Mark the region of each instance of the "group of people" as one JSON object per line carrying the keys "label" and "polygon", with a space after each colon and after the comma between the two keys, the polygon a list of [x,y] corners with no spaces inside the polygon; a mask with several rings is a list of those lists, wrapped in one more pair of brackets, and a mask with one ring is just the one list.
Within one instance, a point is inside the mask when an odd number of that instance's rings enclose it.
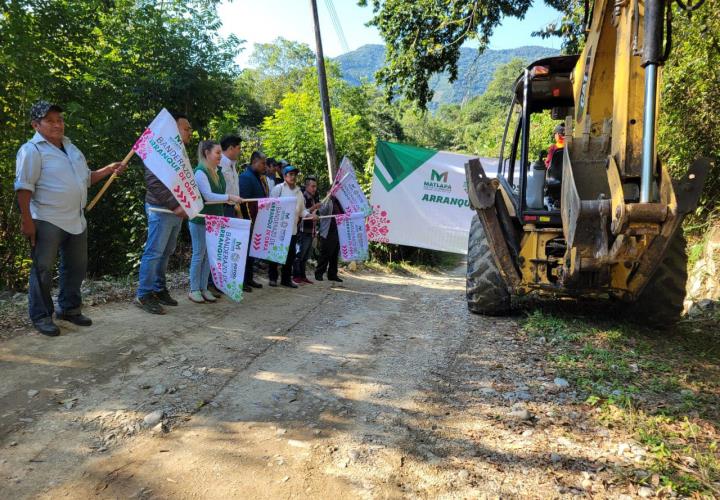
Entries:
{"label": "group of people", "polygon": [[[63,108],[45,101],[39,101],[31,107],[30,118],[35,134],[17,153],[15,188],[21,219],[21,232],[30,241],[32,262],[29,286],[29,314],[35,328],[44,335],[57,336],[61,331],[52,319],[65,320],[81,326],[90,326],[93,320],[82,314],[81,285],[87,270],[87,224],[84,213],[89,186],[113,174],[120,175],[128,166],[123,162],[114,162],[97,170],[90,170],[83,154],[64,134]],[[319,238],[319,256],[314,275],[316,280],[343,281],[338,275],[339,240],[335,218],[322,216],[343,214],[342,207],[332,195],[320,201],[316,177],[305,175],[303,188],[298,181],[299,169],[285,161],[276,161],[260,152],[253,152],[248,163],[241,169],[237,166],[241,148],[241,137],[227,134],[219,143],[204,139],[198,146],[197,165],[194,169],[196,182],[205,205],[200,213],[255,220],[259,208],[256,199],[295,196],[297,200],[293,233],[287,258],[280,268],[273,262],[262,264],[248,255],[243,290],[250,292],[263,286],[254,278],[259,269],[267,267],[269,285],[296,288],[300,285],[314,283],[305,275],[315,236]],[[165,314],[165,306],[178,306],[178,301],[168,292],[166,276],[169,259],[174,252],[183,221],[188,217],[171,192],[149,169],[145,168],[144,175],[146,186],[145,206],[148,224],[146,241],[140,265],[138,286],[134,303],[148,313]],[[192,243],[189,300],[196,303],[213,303],[223,294],[212,283],[205,239],[204,217],[196,217],[187,221]],[[192,127],[187,116],[178,114],[175,118],[181,140],[186,147],[191,144]],[[59,252],[60,257],[58,311],[52,300],[52,272]]]}

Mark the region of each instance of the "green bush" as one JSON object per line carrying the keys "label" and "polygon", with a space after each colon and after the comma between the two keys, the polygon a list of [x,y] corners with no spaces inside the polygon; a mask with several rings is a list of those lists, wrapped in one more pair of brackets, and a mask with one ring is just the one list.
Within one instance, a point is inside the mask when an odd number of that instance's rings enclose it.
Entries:
{"label": "green bush", "polygon": [[[236,94],[234,58],[240,46],[237,38],[222,39],[218,37],[217,1],[150,1],[118,0],[111,3],[99,0],[26,0],[4,2],[0,25],[0,64],[4,68],[0,75],[0,122],[0,179],[0,288],[21,288],[26,286],[28,246],[20,234],[13,184],[16,150],[33,135],[28,116],[30,105],[42,97],[65,107],[66,134],[83,151],[92,170],[123,158],[139,135],[161,108],[187,114],[200,135],[207,134],[208,123],[227,112],[241,117],[246,109],[236,103],[247,101]],[[142,249],[146,226],[143,208],[144,188],[141,163],[135,158],[125,175],[117,181],[93,211],[89,213],[89,270],[91,274],[123,274],[133,271]]]}

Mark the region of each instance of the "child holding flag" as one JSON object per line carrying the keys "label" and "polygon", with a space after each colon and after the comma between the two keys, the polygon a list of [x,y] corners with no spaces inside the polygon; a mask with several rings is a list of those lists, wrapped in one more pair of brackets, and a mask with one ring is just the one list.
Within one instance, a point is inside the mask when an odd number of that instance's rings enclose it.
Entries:
{"label": "child holding flag", "polygon": [[[196,181],[204,202],[229,202],[235,204],[244,201],[238,195],[226,194],[226,187],[225,180],[218,167],[222,156],[221,146],[213,141],[207,140],[200,142],[198,149],[198,164],[194,171]],[[214,302],[218,300],[207,289],[208,278],[210,274],[210,265],[207,253],[205,233],[205,221],[203,217],[195,217],[188,222],[192,243],[192,255],[190,269],[190,291],[188,298],[194,303]],[[223,203],[218,204],[206,204],[200,214],[223,216]]]}

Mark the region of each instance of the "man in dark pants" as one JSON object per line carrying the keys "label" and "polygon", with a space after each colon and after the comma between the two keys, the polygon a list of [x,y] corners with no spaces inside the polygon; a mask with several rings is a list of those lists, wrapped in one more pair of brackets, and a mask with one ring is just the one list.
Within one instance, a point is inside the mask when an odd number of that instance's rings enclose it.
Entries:
{"label": "man in dark pants", "polygon": [[[239,192],[241,197],[246,199],[265,198],[268,196],[267,186],[264,182],[264,176],[266,168],[266,156],[262,153],[256,151],[252,153],[249,166],[239,177]],[[246,292],[252,292],[252,288],[262,288],[261,284],[256,282],[254,278],[254,261],[256,260],[248,255],[245,268],[245,273],[243,289]],[[241,204],[241,214],[243,218],[254,222],[258,211],[257,202],[249,202]],[[252,235],[252,226],[250,232]]]}
{"label": "man in dark pants", "polygon": [[[320,221],[319,240],[320,254],[317,267],[315,271],[315,279],[318,281],[323,281],[323,275],[327,271],[327,276],[330,281],[340,282],[344,281],[338,275],[338,261],[340,248],[338,230],[335,218],[322,218]],[[344,213],[339,201],[332,195],[329,200],[322,204],[318,211],[318,216],[335,215]]]}
{"label": "man in dark pants", "polygon": [[[297,242],[298,250],[293,267],[293,281],[297,284],[312,284],[313,282],[308,279],[306,273],[306,264],[311,252],[317,224],[315,220],[304,220],[299,223],[297,238]],[[310,213],[314,213],[320,207],[319,198],[317,194],[317,181],[315,177],[310,175],[305,178],[305,182],[303,194],[305,203],[305,207]]]}
{"label": "man in dark pants", "polygon": [[[133,303],[141,309],[152,314],[165,314],[164,306],[177,306],[178,302],[169,293],[166,282],[166,273],[170,257],[175,251],[183,220],[187,218],[185,211],[176,200],[173,194],[148,168],[144,166],[144,176],[146,185],[145,206],[148,223],[147,237],[140,265],[138,287]],[[186,147],[190,144],[192,136],[192,128],[187,117],[176,113],[175,118],[181,140]],[[152,210],[153,208],[173,211],[169,213]]]}
{"label": "man in dark pants", "polygon": [[64,135],[64,120],[61,107],[40,100],[31,107],[30,118],[36,135],[19,149],[16,160],[16,175],[14,184],[21,216],[21,232],[30,241],[32,263],[29,286],[29,315],[36,329],[46,336],[57,336],[61,332],[52,319],[55,309],[51,294],[53,269],[59,250],[60,258],[60,275],[57,319],[68,321],[80,326],[91,326],[92,320],[81,313],[82,304],[81,285],[85,277],[87,265],[87,223],[83,213],[87,200],[88,187],[114,173],[121,174],[127,165],[117,162],[95,171],[90,171],[83,153]]}
{"label": "man in dark pants", "polygon": [[[283,174],[284,182],[275,186],[271,191],[270,195],[272,198],[291,197],[296,198],[294,218],[292,222],[292,234],[289,245],[289,250],[285,262],[282,266],[281,279],[281,285],[291,288],[298,288],[298,285],[292,281],[292,270],[295,259],[298,225],[302,218],[307,217],[311,214],[305,207],[304,197],[297,183],[297,177],[300,172],[298,168],[290,165],[283,168]],[[274,262],[269,262],[269,285],[274,287],[277,286],[278,272],[278,264]]]}

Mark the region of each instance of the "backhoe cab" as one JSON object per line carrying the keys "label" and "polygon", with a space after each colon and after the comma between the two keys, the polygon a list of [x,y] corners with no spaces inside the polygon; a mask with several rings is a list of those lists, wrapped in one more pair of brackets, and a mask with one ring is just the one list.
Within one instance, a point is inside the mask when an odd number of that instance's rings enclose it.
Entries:
{"label": "backhoe cab", "polygon": [[[663,29],[665,3],[661,0],[617,2],[596,0],[592,20],[583,55],[546,58],[530,64],[518,78],[513,89],[513,101],[506,124],[496,178],[488,178],[478,160],[466,164],[470,203],[477,214],[473,219],[468,244],[467,298],[470,311],[494,316],[510,311],[512,296],[535,292],[569,296],[614,297],[626,302],[656,322],[678,319],[682,310],[687,276],[685,241],[679,228],[684,216],[696,207],[710,163],[705,159],[695,161],[682,181],[674,182],[655,156],[658,67],[663,61]],[[553,147],[549,129],[565,133]],[[645,34],[645,44],[641,55],[635,45]],[[549,145],[553,151],[551,161],[544,160]]]}

